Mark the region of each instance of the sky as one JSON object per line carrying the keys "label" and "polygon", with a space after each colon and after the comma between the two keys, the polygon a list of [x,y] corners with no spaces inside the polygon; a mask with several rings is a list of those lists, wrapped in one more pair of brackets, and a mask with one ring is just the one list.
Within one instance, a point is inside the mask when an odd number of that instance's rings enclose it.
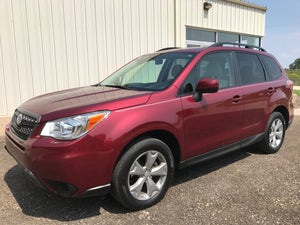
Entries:
{"label": "sky", "polygon": [[268,7],[266,14],[265,35],[262,40],[262,47],[275,56],[284,68],[289,68],[289,64],[293,63],[295,59],[300,58],[300,0],[243,0],[252,3]]}

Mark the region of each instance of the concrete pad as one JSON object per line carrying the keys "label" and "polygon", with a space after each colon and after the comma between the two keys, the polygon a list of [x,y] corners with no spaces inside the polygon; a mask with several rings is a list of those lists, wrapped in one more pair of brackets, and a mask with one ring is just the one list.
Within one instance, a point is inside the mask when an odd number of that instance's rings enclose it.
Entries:
{"label": "concrete pad", "polygon": [[3,136],[5,133],[5,129],[7,124],[10,122],[11,118],[12,117],[0,117],[0,136]]}
{"label": "concrete pad", "polygon": [[293,89],[296,90],[300,90],[300,86],[294,86]]}

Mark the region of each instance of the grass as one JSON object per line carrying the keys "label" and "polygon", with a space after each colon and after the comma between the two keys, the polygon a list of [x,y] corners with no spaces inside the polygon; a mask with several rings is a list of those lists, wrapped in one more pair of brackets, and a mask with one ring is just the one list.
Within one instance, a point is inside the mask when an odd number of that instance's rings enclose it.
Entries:
{"label": "grass", "polygon": [[300,86],[300,70],[288,70],[286,69],[285,71],[290,80],[292,80],[295,86]]}
{"label": "grass", "polygon": [[300,96],[300,90],[294,90],[294,93],[298,95],[296,96]]}
{"label": "grass", "polygon": [[290,70],[286,69],[285,71],[289,78],[296,78],[300,79],[300,70]]}

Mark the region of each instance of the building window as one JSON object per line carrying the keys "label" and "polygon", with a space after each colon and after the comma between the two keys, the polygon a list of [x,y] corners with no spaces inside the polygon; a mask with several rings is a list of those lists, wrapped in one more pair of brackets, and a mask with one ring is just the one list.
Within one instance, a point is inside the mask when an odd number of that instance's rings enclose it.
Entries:
{"label": "building window", "polygon": [[258,37],[251,36],[247,36],[241,35],[241,43],[243,44],[247,44],[251,45],[260,46],[260,38]]}
{"label": "building window", "polygon": [[211,31],[201,30],[197,29],[187,28],[186,33],[187,47],[205,47],[210,45],[216,42],[216,33]]}
{"label": "building window", "polygon": [[216,41],[215,32],[202,30],[187,28],[186,39],[189,40],[199,41],[200,40],[206,42],[214,42]]}
{"label": "building window", "polygon": [[198,29],[192,28],[187,28],[186,31],[186,41],[187,47],[206,47],[213,44],[217,42],[224,42],[239,43],[258,46],[261,46],[261,39],[260,37],[250,36],[235,34],[227,32],[217,32]]}
{"label": "building window", "polygon": [[221,32],[217,32],[217,36],[218,42],[224,42],[239,43],[239,35],[235,34]]}

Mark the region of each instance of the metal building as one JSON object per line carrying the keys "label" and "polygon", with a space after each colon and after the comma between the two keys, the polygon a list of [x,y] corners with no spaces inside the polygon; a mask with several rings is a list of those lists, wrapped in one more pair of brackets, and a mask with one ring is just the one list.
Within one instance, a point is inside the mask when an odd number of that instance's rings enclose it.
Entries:
{"label": "metal building", "polygon": [[[28,99],[41,94],[68,88],[83,86],[99,82],[120,66],[132,59],[142,54],[152,52],[168,46],[186,47],[197,46],[205,46],[218,41],[229,41],[260,45],[265,29],[265,13],[268,8],[237,0],[79,0],[0,0],[0,117],[6,117],[11,115],[16,107]],[[213,6],[209,9],[204,9],[205,5]]]}

